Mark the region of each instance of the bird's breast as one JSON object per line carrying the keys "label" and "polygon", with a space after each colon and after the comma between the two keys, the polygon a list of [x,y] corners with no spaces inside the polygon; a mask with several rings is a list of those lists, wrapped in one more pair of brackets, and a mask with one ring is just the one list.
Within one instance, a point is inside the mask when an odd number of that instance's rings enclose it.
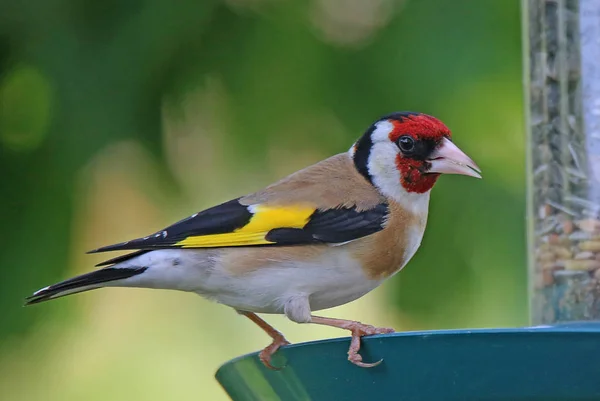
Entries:
{"label": "bird's breast", "polygon": [[385,228],[381,231],[352,244],[352,253],[360,262],[367,277],[376,280],[384,279],[399,271],[407,264],[417,251],[422,241],[427,219],[427,213],[417,214],[409,211],[394,203],[389,205],[391,211]]}

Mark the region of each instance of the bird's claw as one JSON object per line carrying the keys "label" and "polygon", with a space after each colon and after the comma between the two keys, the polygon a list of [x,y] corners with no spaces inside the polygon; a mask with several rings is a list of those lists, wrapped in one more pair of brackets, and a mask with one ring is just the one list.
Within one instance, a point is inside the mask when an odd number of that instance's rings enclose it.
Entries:
{"label": "bird's claw", "polygon": [[272,370],[280,370],[284,367],[277,368],[279,367],[274,367],[271,363],[271,358],[273,354],[275,354],[280,347],[291,344],[282,336],[273,339],[273,342],[268,346],[263,349],[259,354],[259,358],[264,365],[268,368]]}
{"label": "bird's claw", "polygon": [[361,337],[372,335],[393,333],[396,330],[389,328],[380,328],[369,325],[366,325],[359,322],[352,322],[348,328],[352,333],[352,338],[350,347],[348,351],[348,360],[352,363],[360,367],[367,368],[371,368],[380,365],[383,361],[383,359],[373,363],[367,363],[362,361],[362,357],[358,352],[360,349],[360,341]]}
{"label": "bird's claw", "polygon": [[383,358],[376,362],[372,363],[370,363],[362,362],[362,357],[359,353],[353,354],[349,353],[348,360],[352,363],[360,367],[365,368],[370,368],[375,367],[379,365],[383,362]]}

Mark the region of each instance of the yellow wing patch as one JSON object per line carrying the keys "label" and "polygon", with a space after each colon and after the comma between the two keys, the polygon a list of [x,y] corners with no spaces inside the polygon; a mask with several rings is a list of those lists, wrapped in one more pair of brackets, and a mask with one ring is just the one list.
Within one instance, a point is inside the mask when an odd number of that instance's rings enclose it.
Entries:
{"label": "yellow wing patch", "polygon": [[303,228],[308,222],[315,209],[314,207],[302,206],[297,205],[293,206],[288,206],[272,207],[261,205],[256,205],[251,208],[253,215],[248,224],[230,233],[225,233],[208,235],[192,236],[185,238],[174,245],[184,248],[218,247],[260,245],[265,244],[273,244],[264,238],[270,230],[280,228]]}

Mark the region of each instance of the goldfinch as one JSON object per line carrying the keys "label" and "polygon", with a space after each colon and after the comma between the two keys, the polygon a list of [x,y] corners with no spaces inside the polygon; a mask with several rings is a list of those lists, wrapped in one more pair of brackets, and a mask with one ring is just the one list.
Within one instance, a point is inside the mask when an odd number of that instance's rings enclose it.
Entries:
{"label": "goldfinch", "polygon": [[359,350],[361,336],[394,332],[393,329],[373,327],[359,322],[316,316],[312,312],[348,303],[370,292],[403,268],[419,248],[426,225],[431,190],[441,173],[458,174],[481,178],[479,167],[451,141],[451,131],[439,120],[429,115],[413,112],[396,112],[378,119],[347,152],[340,153],[299,171],[259,191],[229,201],[197,213],[151,235],[93,250],[88,253],[129,250],[135,251],[98,264],[102,268],[38,290],[25,300],[28,305],[102,287],[137,287],[188,291],[231,307],[257,324],[272,338],[272,343],[259,353],[260,360],[271,369],[271,357],[280,347],[289,343],[283,335],[256,314],[283,314],[296,323],[312,323],[350,330],[352,337],[347,360],[360,367],[371,367],[379,364],[363,362]]}

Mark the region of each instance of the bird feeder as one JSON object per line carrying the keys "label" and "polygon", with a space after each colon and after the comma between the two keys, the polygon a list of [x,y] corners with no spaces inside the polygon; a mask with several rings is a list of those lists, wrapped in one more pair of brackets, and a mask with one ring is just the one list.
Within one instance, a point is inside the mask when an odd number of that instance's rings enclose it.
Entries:
{"label": "bird feeder", "polygon": [[531,317],[534,324],[590,320],[600,321],[600,0],[529,0],[528,15],[525,26],[527,78],[526,94],[529,154],[528,175],[529,205],[530,285]]}
{"label": "bird feeder", "polygon": [[217,371],[216,378],[234,401],[266,400],[305,401],[365,400],[376,399],[417,401],[457,400],[532,401],[600,400],[600,219],[600,0],[522,0],[526,120],[528,151],[528,228],[531,328],[463,330],[394,333],[363,338],[361,352],[366,362],[383,359],[383,363],[371,369],[360,368],[349,363],[345,357],[350,342],[349,337],[285,346],[274,356],[273,364],[284,367],[278,371],[269,370],[261,364],[256,353],[230,360]]}

